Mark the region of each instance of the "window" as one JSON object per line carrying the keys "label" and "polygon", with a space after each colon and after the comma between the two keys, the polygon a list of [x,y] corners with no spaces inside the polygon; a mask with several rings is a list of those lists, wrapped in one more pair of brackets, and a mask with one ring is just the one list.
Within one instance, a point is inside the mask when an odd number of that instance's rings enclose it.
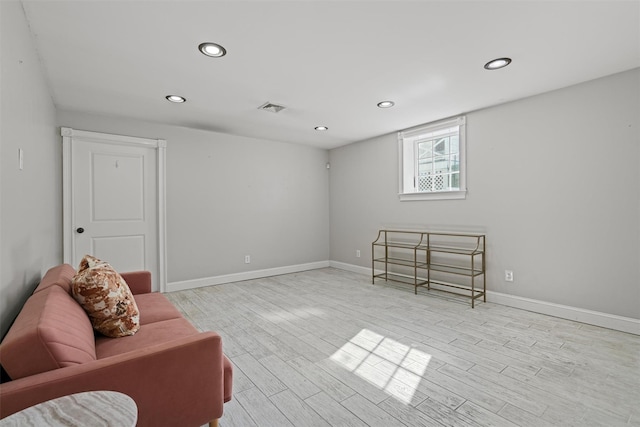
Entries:
{"label": "window", "polygon": [[462,199],[466,197],[465,172],[465,116],[455,118],[413,128],[399,132],[398,136],[399,140],[400,180],[400,200]]}

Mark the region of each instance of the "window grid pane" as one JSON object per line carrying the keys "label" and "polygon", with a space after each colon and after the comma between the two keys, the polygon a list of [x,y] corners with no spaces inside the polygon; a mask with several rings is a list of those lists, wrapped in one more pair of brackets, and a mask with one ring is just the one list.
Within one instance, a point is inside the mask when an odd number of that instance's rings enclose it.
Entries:
{"label": "window grid pane", "polygon": [[426,192],[449,191],[459,190],[459,158],[458,135],[447,135],[445,136],[440,136],[427,140],[420,140],[416,142],[418,156],[417,163],[416,191],[421,192]]}

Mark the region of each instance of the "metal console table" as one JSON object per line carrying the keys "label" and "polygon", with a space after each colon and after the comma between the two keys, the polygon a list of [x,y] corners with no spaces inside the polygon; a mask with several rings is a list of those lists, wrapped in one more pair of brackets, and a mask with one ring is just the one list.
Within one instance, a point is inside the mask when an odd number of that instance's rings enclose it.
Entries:
{"label": "metal console table", "polygon": [[481,298],[486,302],[486,238],[485,234],[399,230],[379,230],[378,236],[372,244],[372,284],[376,278],[413,285],[416,294],[419,287],[470,297],[472,309],[476,299]]}

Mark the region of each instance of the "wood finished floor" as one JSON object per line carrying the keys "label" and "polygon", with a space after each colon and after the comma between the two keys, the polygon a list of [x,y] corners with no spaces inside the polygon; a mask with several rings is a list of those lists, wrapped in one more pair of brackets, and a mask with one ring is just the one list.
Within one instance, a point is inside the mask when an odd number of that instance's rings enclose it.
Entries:
{"label": "wood finished floor", "polygon": [[351,426],[640,426],[640,336],[633,335],[489,303],[480,303],[472,310],[468,301],[422,293],[414,296],[412,288],[381,283],[371,284],[368,276],[330,268],[166,294],[199,330],[214,330],[222,336],[224,351],[234,364],[234,399],[226,404],[220,427]]}

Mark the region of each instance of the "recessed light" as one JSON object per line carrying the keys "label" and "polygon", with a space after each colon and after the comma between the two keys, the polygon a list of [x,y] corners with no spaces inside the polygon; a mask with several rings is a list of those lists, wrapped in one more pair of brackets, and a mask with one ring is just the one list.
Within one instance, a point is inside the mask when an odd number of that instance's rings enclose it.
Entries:
{"label": "recessed light", "polygon": [[165,97],[168,101],[175,103],[182,103],[186,102],[186,98],[183,97],[178,95],[169,95]]}
{"label": "recessed light", "polygon": [[484,65],[484,68],[488,70],[494,70],[499,69],[505,67],[511,63],[511,59],[506,57],[504,58],[499,58],[492,60],[488,62]]}
{"label": "recessed light", "polygon": [[215,43],[208,42],[204,43],[201,43],[198,48],[204,55],[212,57],[221,57],[226,55],[226,49],[220,45]]}
{"label": "recessed light", "polygon": [[314,129],[318,131],[324,131],[328,130],[328,127],[324,126],[316,126]]}
{"label": "recessed light", "polygon": [[380,108],[389,108],[394,106],[396,104],[392,101],[383,101],[381,102],[380,102],[376,105]]}

